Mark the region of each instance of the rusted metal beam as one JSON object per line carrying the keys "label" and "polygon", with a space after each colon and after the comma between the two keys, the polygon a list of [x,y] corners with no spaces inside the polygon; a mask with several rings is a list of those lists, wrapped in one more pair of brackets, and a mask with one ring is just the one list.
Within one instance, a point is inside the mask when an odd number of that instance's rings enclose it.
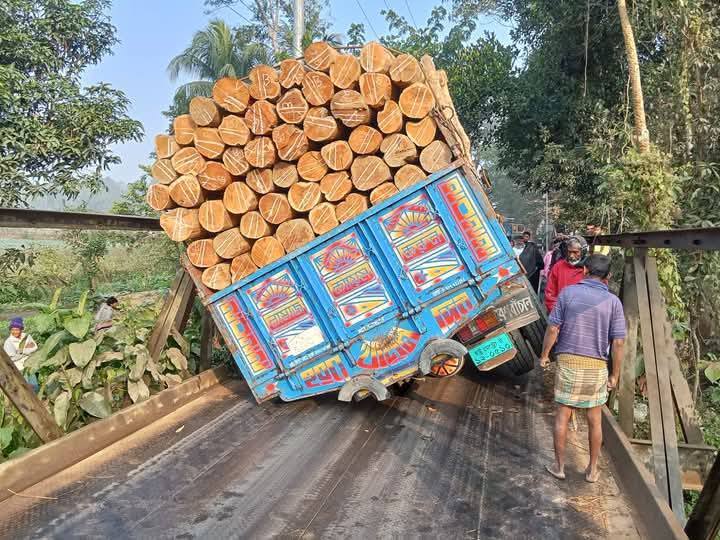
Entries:
{"label": "rusted metal beam", "polygon": [[615,246],[626,248],[664,248],[698,250],[720,250],[720,226],[710,228],[700,228],[669,230],[638,232],[625,233],[608,235],[590,236],[585,237],[589,244]]}
{"label": "rusted metal beam", "polygon": [[0,228],[33,228],[66,229],[106,230],[151,231],[161,230],[159,219],[148,217],[92,213],[70,212],[5,208],[0,208]]}

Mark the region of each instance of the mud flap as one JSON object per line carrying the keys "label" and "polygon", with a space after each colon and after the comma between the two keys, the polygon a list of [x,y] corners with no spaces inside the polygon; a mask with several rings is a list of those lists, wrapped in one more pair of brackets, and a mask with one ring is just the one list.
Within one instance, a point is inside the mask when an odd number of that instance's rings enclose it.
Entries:
{"label": "mud flap", "polygon": [[429,343],[424,349],[420,356],[418,367],[421,374],[426,375],[430,372],[433,358],[439,355],[447,355],[459,358],[464,357],[468,352],[465,346],[454,340],[450,339],[437,339]]}

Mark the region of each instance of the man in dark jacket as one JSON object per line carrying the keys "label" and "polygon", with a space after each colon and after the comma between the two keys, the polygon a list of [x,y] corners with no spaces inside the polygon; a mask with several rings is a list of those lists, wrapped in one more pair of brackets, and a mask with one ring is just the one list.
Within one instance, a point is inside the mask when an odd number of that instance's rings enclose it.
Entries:
{"label": "man in dark jacket", "polygon": [[535,292],[538,292],[540,273],[544,266],[542,253],[536,244],[531,241],[531,232],[525,231],[522,235],[515,240],[515,246],[519,247],[522,246],[522,250],[519,255],[520,261],[525,269],[529,281]]}

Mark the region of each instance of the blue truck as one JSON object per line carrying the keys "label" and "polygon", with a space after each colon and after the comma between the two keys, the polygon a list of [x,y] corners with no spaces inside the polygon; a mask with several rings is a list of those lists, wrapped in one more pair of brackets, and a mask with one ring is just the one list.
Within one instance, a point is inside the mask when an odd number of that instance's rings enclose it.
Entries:
{"label": "blue truck", "polygon": [[532,368],[532,357],[527,344],[516,330],[539,319],[519,264],[480,184],[472,176],[471,171],[462,161],[405,190],[240,281],[203,299],[258,403],[276,397],[287,401],[335,391],[343,402],[372,395],[379,400],[388,398],[391,386],[418,375],[445,377],[458,373],[467,356],[481,369],[493,368],[521,356],[519,372]]}

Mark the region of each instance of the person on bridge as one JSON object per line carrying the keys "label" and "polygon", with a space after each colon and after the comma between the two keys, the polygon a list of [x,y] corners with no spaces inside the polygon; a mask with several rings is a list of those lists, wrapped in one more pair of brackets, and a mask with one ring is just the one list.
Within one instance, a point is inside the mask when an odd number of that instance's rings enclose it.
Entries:
{"label": "person on bridge", "polygon": [[[580,283],[566,287],[560,294],[548,321],[540,362],[543,368],[548,367],[550,352],[554,345],[557,362],[554,397],[557,404],[554,433],[555,464],[546,466],[548,472],[558,479],[564,479],[565,450],[568,422],[574,408],[586,409],[587,413],[590,460],[585,472],[585,481],[596,482],[599,476],[597,464],[602,440],[601,407],[607,400],[609,391],[617,385],[622,359],[626,330],[623,308],[619,298],[610,292],[606,283],[610,268],[610,257],[593,253],[584,263],[585,278]],[[612,374],[608,375],[608,361],[610,349],[612,354]]]}
{"label": "person on bridge", "polygon": [[544,299],[547,312],[551,313],[560,294],[565,287],[579,283],[584,278],[583,263],[587,255],[588,248],[587,243],[582,237],[574,236],[569,238],[559,246],[562,258],[552,265],[548,275]]}

